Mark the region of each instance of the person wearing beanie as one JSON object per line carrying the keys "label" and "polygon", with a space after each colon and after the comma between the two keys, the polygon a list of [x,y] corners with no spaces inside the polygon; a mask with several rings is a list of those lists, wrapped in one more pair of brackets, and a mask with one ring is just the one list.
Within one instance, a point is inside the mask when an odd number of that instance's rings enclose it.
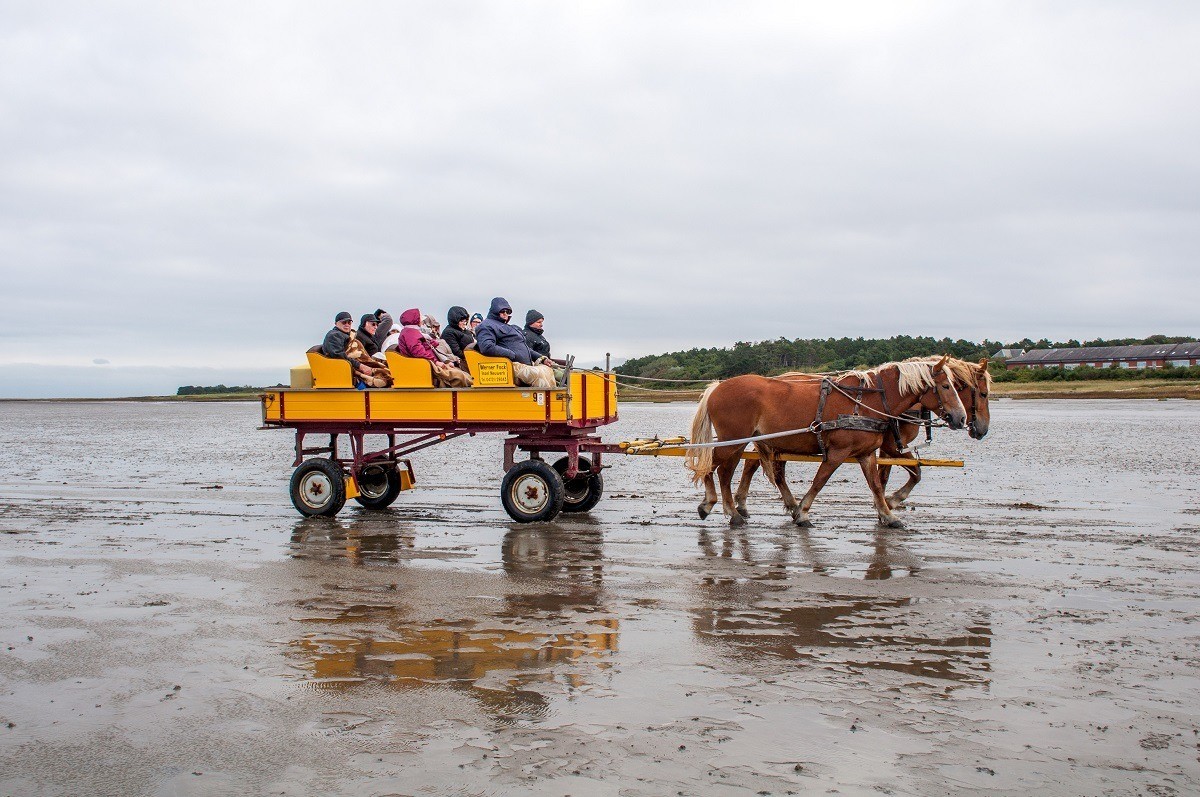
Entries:
{"label": "person wearing beanie", "polygon": [[347,352],[347,348],[350,342],[353,329],[352,315],[348,312],[342,311],[335,316],[334,327],[327,333],[321,346],[321,354],[332,359],[339,359],[347,361],[351,367],[352,374],[359,382],[373,377],[374,372],[372,368],[350,357]]}
{"label": "person wearing beanie", "polygon": [[475,334],[479,325],[483,320],[483,316],[479,313],[475,313],[471,315],[469,322],[469,328],[473,335]]}
{"label": "person wearing beanie", "polygon": [[547,358],[551,356],[550,344],[544,336],[544,314],[532,309],[527,312],[524,333],[525,339],[530,350]]}

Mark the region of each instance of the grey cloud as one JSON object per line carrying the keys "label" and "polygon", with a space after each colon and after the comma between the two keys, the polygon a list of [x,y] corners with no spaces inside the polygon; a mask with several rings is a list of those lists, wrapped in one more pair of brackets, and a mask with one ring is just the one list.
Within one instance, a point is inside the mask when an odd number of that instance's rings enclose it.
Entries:
{"label": "grey cloud", "polygon": [[[328,329],[334,312],[417,307],[442,315],[452,303],[482,311],[493,294],[544,311],[555,347],[591,360],[775,337],[914,334],[1001,338],[1195,333],[1197,172],[1200,11],[1189,4],[938,3],[840,8],[820,4],[644,5],[347,4],[336,8],[268,3],[188,6],[62,4],[16,7],[0,41],[0,256],[7,283],[0,307],[6,319],[70,318],[88,331],[71,344],[83,363],[102,356],[118,366],[158,363],[166,353],[181,364],[226,369],[263,364],[280,374]],[[36,322],[0,332],[0,363],[30,362],[45,343]]]}

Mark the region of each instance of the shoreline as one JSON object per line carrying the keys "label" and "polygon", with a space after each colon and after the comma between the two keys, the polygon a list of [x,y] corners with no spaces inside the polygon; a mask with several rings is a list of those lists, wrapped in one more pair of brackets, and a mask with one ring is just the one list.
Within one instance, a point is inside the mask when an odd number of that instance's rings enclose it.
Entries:
{"label": "shoreline", "polygon": [[[1200,380],[1138,380],[1132,383],[1125,380],[1090,380],[1077,382],[1006,382],[993,384],[992,393],[993,398],[1016,399],[1121,399],[1164,400],[1169,399],[1200,400]],[[185,396],[161,396],[46,398],[0,398],[1,402],[257,402],[259,393],[235,393]],[[702,391],[686,391],[670,392],[658,390],[644,392],[635,387],[621,386],[621,401],[643,403],[697,402]]]}

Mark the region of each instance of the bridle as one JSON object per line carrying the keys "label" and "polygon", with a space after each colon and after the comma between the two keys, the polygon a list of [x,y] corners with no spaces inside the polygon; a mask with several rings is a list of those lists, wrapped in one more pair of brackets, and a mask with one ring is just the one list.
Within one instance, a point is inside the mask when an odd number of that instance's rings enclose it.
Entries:
{"label": "bridle", "polygon": [[985,378],[986,373],[981,368],[981,372],[972,379],[970,384],[971,390],[971,402],[968,412],[968,416],[966,425],[969,431],[974,429],[976,423],[980,398],[987,399],[989,394],[986,390],[979,390],[979,378]]}

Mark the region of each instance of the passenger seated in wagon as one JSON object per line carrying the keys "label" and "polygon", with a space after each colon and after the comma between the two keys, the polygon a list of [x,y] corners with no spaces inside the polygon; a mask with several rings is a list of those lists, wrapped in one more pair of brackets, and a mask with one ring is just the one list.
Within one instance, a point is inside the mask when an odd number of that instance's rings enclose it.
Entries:
{"label": "passenger seated in wagon", "polygon": [[555,375],[544,356],[536,354],[529,349],[522,329],[509,323],[512,313],[511,305],[503,297],[497,297],[492,300],[487,318],[481,323],[476,331],[477,348],[483,356],[502,357],[512,361],[515,380],[518,384],[547,389],[556,387]]}
{"label": "passenger seated in wagon", "polygon": [[435,383],[444,387],[471,387],[472,379],[469,374],[441,361],[428,334],[421,330],[421,314],[418,308],[411,308],[403,312],[400,318],[402,326],[396,351],[403,356],[429,360],[433,371]]}
{"label": "passenger seated in wagon", "polygon": [[469,314],[466,309],[460,306],[451,306],[448,312],[448,325],[441,335],[442,339],[446,341],[452,351],[461,361],[465,361],[465,351],[476,348],[475,337],[468,325]]}
{"label": "passenger seated in wagon", "polygon": [[391,378],[386,369],[377,363],[369,364],[361,360],[360,355],[365,353],[360,343],[354,340],[355,335],[351,313],[343,311],[336,314],[334,327],[326,335],[319,351],[324,357],[348,361],[356,386],[386,387]]}

